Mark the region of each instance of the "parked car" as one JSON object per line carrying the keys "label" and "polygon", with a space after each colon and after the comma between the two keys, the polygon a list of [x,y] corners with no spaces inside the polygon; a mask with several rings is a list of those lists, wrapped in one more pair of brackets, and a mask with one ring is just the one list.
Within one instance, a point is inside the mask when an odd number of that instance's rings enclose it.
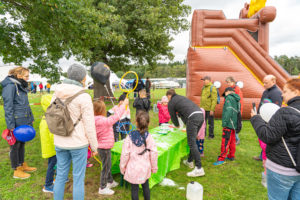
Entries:
{"label": "parked car", "polygon": [[156,89],[169,89],[180,88],[180,87],[179,83],[178,83],[174,81],[160,81],[158,82],[159,81],[155,82],[152,83]]}

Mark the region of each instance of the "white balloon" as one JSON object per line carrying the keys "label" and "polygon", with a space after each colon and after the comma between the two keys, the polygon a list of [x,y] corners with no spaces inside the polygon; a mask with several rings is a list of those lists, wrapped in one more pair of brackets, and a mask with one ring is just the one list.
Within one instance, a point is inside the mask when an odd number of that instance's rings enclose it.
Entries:
{"label": "white balloon", "polygon": [[259,112],[263,120],[268,123],[269,121],[276,112],[276,111],[281,108],[276,104],[272,103],[267,103],[263,104],[260,108]]}
{"label": "white balloon", "polygon": [[213,85],[217,88],[220,88],[221,86],[221,82],[218,81],[214,81]]}
{"label": "white balloon", "polygon": [[238,88],[243,88],[244,85],[242,81],[238,81],[236,84],[238,86],[240,87]]}

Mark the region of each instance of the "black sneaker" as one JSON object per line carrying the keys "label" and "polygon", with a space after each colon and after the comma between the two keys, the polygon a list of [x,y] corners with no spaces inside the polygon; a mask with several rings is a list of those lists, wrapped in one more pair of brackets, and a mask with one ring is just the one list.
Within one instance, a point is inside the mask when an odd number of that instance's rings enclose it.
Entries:
{"label": "black sneaker", "polygon": [[235,160],[233,156],[233,158],[230,158],[226,157],[225,159],[230,161],[234,161]]}

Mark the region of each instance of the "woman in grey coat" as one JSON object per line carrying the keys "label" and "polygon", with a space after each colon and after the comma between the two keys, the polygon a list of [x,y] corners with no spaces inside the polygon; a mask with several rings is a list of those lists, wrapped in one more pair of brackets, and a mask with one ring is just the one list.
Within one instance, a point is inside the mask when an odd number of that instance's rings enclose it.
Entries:
{"label": "woman in grey coat", "polygon": [[[28,83],[29,75],[29,69],[22,67],[17,67],[9,71],[9,75],[1,82],[2,88],[2,93],[4,104],[5,117],[7,128],[13,131],[17,127],[23,125],[28,125],[32,126],[34,120],[32,112],[29,104],[27,92]],[[24,179],[29,178],[31,174],[25,173],[36,171],[36,168],[30,167],[24,162],[25,150],[25,143],[17,140],[15,144],[10,147],[10,153],[11,167],[13,168],[14,172],[13,178]]]}

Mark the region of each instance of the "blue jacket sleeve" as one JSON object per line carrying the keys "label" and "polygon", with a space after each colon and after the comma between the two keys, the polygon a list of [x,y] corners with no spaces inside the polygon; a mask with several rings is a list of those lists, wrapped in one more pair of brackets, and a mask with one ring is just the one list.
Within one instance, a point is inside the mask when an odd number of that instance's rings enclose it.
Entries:
{"label": "blue jacket sleeve", "polygon": [[7,129],[14,129],[15,127],[14,109],[13,102],[16,94],[16,90],[15,85],[11,84],[8,84],[8,85],[4,87],[2,91],[2,95],[4,103],[5,118],[7,127]]}

